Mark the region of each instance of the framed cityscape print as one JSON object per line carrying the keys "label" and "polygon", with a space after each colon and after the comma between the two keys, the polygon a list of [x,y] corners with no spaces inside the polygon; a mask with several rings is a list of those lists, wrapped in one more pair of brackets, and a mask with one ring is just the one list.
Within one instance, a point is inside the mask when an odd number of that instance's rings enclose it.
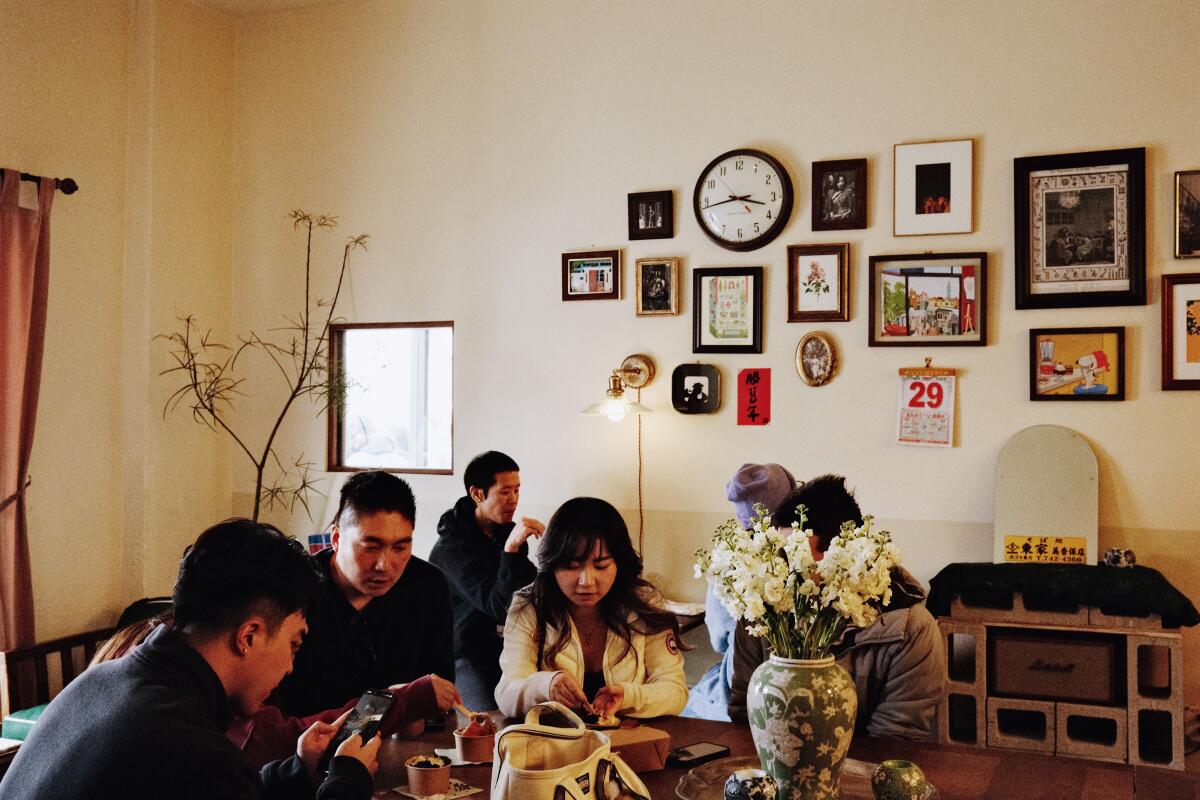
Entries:
{"label": "framed cityscape print", "polygon": [[1163,275],[1162,283],[1162,390],[1200,390],[1200,273]]}
{"label": "framed cityscape print", "polygon": [[871,256],[869,260],[869,346],[984,346],[987,340],[987,254],[983,252]]}
{"label": "framed cityscape print", "polygon": [[693,353],[761,353],[763,344],[763,266],[745,267],[700,268],[693,270]]}
{"label": "framed cityscape print", "polygon": [[673,194],[671,190],[649,192],[629,193],[627,199],[628,221],[628,239],[633,240],[673,238]]}
{"label": "framed cityscape print", "polygon": [[619,250],[572,252],[562,254],[562,301],[587,300],[620,299],[620,277],[621,255]]}
{"label": "framed cityscape print", "polygon": [[962,233],[971,233],[973,225],[973,139],[900,144],[894,145],[894,184],[893,223],[895,236]]}
{"label": "framed cityscape print", "polygon": [[848,243],[823,245],[788,245],[788,322],[845,321],[849,320],[849,306]]}
{"label": "framed cityscape print", "polygon": [[812,231],[860,229],[866,229],[867,159],[844,160],[815,162],[812,166]]}
{"label": "framed cityscape print", "polygon": [[636,316],[649,316],[677,315],[679,311],[680,277],[680,258],[645,258],[636,260]]}
{"label": "framed cityscape print", "polygon": [[1200,258],[1200,170],[1175,172],[1175,258]]}
{"label": "framed cityscape print", "polygon": [[1085,328],[1030,329],[1030,399],[1035,401],[1093,400],[1124,401],[1125,349],[1125,327],[1091,327]]}
{"label": "framed cityscape print", "polygon": [[1145,304],[1145,148],[1014,158],[1016,309],[1030,309],[1132,305]]}

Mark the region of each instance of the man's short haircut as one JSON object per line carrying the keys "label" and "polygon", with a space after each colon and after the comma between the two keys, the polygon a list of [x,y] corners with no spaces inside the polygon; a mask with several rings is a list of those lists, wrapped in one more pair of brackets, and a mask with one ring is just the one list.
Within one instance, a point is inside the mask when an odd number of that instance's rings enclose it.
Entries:
{"label": "man's short haircut", "polygon": [[479,488],[486,496],[488,491],[496,481],[496,475],[505,472],[519,472],[519,467],[515,461],[507,455],[498,451],[487,451],[473,458],[464,472],[464,485],[469,495],[471,487]]}
{"label": "man's short haircut", "polygon": [[321,579],[303,545],[271,525],[236,517],[206,529],[187,549],[181,561],[172,596],[176,627],[184,630],[214,633],[233,629],[251,615],[263,615],[272,634],[286,617],[298,611],[307,614],[317,601]]}
{"label": "man's short haircut", "polygon": [[786,496],[772,515],[772,524],[781,528],[788,528],[793,521],[799,521],[797,506],[805,505],[805,528],[812,530],[818,539],[818,549],[823,552],[828,548],[833,538],[839,533],[843,522],[852,520],[857,527],[863,523],[862,513],[853,493],[846,489],[844,476],[826,474],[801,484]]}
{"label": "man's short haircut", "polygon": [[331,524],[351,524],[361,516],[384,512],[398,512],[411,524],[415,526],[415,498],[411,489],[406,482],[393,474],[377,470],[358,472],[350,476],[341,487],[339,506]]}

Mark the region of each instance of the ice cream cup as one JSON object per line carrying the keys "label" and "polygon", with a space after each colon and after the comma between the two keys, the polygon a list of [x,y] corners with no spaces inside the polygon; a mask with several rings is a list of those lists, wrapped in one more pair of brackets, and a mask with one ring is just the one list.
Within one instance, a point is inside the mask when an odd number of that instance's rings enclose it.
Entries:
{"label": "ice cream cup", "polygon": [[[436,795],[447,793],[450,787],[450,760],[446,757],[435,755],[418,755],[410,758],[405,762],[410,793],[420,796]],[[423,766],[417,765],[422,761],[426,763],[436,762],[439,766]]]}

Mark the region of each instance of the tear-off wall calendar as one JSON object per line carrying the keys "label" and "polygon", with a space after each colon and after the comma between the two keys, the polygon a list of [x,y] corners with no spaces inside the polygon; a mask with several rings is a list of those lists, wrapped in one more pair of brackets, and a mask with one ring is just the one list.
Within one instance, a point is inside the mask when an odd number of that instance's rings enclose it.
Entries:
{"label": "tear-off wall calendar", "polygon": [[926,367],[903,368],[899,370],[900,381],[897,420],[897,439],[899,444],[921,446],[952,447],[954,442],[956,369]]}

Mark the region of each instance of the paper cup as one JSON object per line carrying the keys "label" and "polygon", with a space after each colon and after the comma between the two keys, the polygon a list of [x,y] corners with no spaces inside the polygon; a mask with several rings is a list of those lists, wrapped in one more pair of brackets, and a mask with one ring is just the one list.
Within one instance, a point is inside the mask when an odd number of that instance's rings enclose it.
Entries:
{"label": "paper cup", "polygon": [[[421,796],[434,795],[448,793],[450,786],[450,760],[441,756],[434,755],[430,756],[416,756],[406,760],[406,766],[409,789],[411,793]],[[419,759],[426,760],[431,759],[436,760],[441,766],[415,766],[412,762]]]}
{"label": "paper cup", "polygon": [[488,762],[492,761],[495,742],[495,733],[478,736],[465,736],[458,729],[454,733],[458,759],[467,762]]}

